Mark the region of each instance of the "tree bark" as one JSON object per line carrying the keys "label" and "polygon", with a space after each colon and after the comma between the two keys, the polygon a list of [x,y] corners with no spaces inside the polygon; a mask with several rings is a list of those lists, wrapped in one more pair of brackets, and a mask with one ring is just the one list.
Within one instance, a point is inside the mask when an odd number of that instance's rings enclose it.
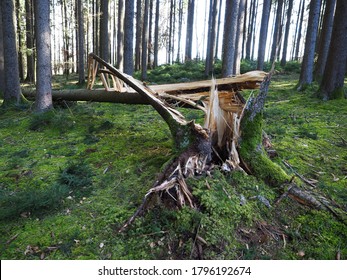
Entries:
{"label": "tree bark", "polygon": [[16,11],[17,17],[16,15],[17,21],[17,31],[18,49],[18,61],[19,73],[20,81],[24,81],[24,77],[23,58],[22,47],[23,43],[23,39],[21,27],[21,20],[20,22],[21,14],[21,4],[19,0],[16,0]]}
{"label": "tree bark", "polygon": [[155,23],[155,29],[154,34],[155,32],[154,39],[154,67],[157,67],[158,65],[158,60],[159,42],[159,24],[160,6],[160,0],[156,0],[156,6]]}
{"label": "tree bark", "polygon": [[300,20],[299,24],[298,33],[296,44],[295,56],[295,60],[298,61],[299,59],[300,44],[302,35],[302,28],[304,15],[305,7],[305,0],[302,0],[302,5],[300,11],[301,17],[300,15]]}
{"label": "tree bark", "polygon": [[148,31],[149,11],[149,0],[144,0],[143,22],[142,31],[143,31],[142,36],[142,44],[141,63],[141,77],[143,81],[147,79],[147,63],[148,59],[147,55],[148,49],[148,38],[149,36]]}
{"label": "tree bark", "polygon": [[271,0],[264,0],[263,7],[261,24],[260,31],[259,43],[258,52],[258,56],[257,69],[259,70],[263,70],[264,66],[264,62],[266,45],[268,31],[268,27],[269,19],[271,8]]}
{"label": "tree bark", "polygon": [[234,57],[236,46],[236,42],[235,42],[237,27],[238,12],[239,4],[239,0],[232,0],[226,2],[225,15],[225,19],[223,39],[223,45],[222,68],[222,77],[227,77],[235,74],[233,71],[234,61]]}
{"label": "tree bark", "polygon": [[51,71],[51,42],[50,19],[50,0],[35,0],[35,6],[34,4],[35,14],[35,31],[36,35],[37,57],[36,74],[37,72],[37,86],[36,97],[35,101],[36,111],[41,112],[49,110],[52,108],[51,80],[52,76]]}
{"label": "tree bark", "polygon": [[0,96],[3,97],[3,95],[5,88],[5,82],[4,75],[5,77],[4,66],[4,58],[3,39],[3,30],[2,25],[3,27],[2,18],[2,6],[0,3],[0,21],[1,25],[0,30]]}
{"label": "tree bark", "polygon": [[285,35],[283,43],[283,50],[281,62],[281,66],[283,67],[286,65],[287,59],[288,42],[289,38],[289,34],[291,22],[291,18],[293,7],[293,0],[289,0],[288,3],[287,15],[287,19],[285,31]]}
{"label": "tree bark", "polygon": [[307,31],[306,34],[306,38],[304,54],[299,81],[297,86],[298,91],[304,90],[308,85],[312,84],[313,80],[314,60],[316,44],[317,35],[318,31],[319,18],[321,5],[321,0],[311,0]]}
{"label": "tree bark", "polygon": [[101,0],[100,3],[101,16],[100,19],[100,57],[109,62],[110,61],[109,34],[109,29],[108,25],[109,21],[108,19],[109,15],[109,0]]}
{"label": "tree bark", "polygon": [[117,68],[123,70],[124,64],[123,66],[124,60],[123,56],[124,54],[124,21],[125,13],[124,4],[124,0],[119,0],[118,3],[118,20],[117,39]]}
{"label": "tree bark", "polygon": [[143,25],[142,18],[142,0],[137,0],[136,9],[136,33],[135,52],[135,69],[136,71],[141,69],[141,49],[142,43],[141,45],[142,39],[142,23]]}
{"label": "tree bark", "polygon": [[329,49],[332,34],[334,19],[336,0],[331,0],[326,2],[326,5],[324,15],[322,30],[321,32],[319,45],[318,52],[318,58],[315,67],[314,75],[317,82],[320,82],[323,76],[327,60]]}
{"label": "tree bark", "polygon": [[240,0],[239,5],[238,15],[237,28],[235,43],[236,45],[235,51],[234,66],[234,71],[235,75],[239,75],[241,70],[241,66],[242,46],[242,40],[244,24],[244,14],[245,4],[246,0]]}
{"label": "tree bark", "polygon": [[83,13],[82,0],[77,0],[77,7],[78,27],[78,73],[79,73],[78,77],[78,82],[81,86],[85,83],[84,56],[84,49],[85,45],[84,38],[84,17]]}
{"label": "tree bark", "polygon": [[5,76],[4,74],[5,83],[4,96],[4,100],[3,105],[6,106],[12,104],[18,105],[21,100],[21,93],[19,77],[18,60],[18,56],[16,44],[15,25],[15,7],[14,0],[1,0],[2,10],[2,20],[3,36],[4,58],[4,68]]}
{"label": "tree bark", "polygon": [[195,4],[195,0],[188,0],[188,4],[187,21],[186,40],[185,57],[185,61],[193,59],[192,58],[192,50],[193,32],[194,18]]}
{"label": "tree bark", "polygon": [[26,50],[27,62],[27,75],[25,79],[26,82],[34,82],[35,72],[34,51],[34,44],[33,23],[33,0],[27,0],[29,1],[25,1],[26,17],[26,44],[27,52]]}
{"label": "tree bark", "polygon": [[210,3],[210,11],[208,29],[208,36],[207,47],[205,65],[205,75],[206,77],[212,73],[213,72],[214,58],[214,54],[216,38],[216,22],[218,10],[217,9],[219,0],[211,0]]}
{"label": "tree bark", "polygon": [[328,57],[324,73],[320,87],[319,94],[324,100],[336,99],[340,98],[344,98],[344,80],[346,72],[347,48],[346,49],[347,43],[347,23],[346,19],[347,15],[347,2],[343,0],[337,0],[335,16],[334,23]]}
{"label": "tree bark", "polygon": [[128,0],[126,1],[125,2],[125,7],[124,28],[124,73],[131,75],[133,74],[134,68],[133,56],[134,52],[133,40],[134,34],[133,30],[134,26],[134,0]]}
{"label": "tree bark", "polygon": [[276,60],[277,54],[278,49],[281,35],[280,30],[281,23],[282,19],[282,13],[284,0],[278,0],[276,12],[276,16],[275,25],[274,29],[272,46],[271,51],[270,61],[272,62]]}

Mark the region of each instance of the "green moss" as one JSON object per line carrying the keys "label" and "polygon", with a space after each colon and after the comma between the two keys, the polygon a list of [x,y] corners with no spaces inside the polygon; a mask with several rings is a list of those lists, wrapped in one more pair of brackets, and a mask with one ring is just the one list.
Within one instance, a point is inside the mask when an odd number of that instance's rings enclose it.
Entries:
{"label": "green moss", "polygon": [[282,168],[275,163],[270,160],[262,146],[263,115],[264,114],[257,114],[252,121],[249,118],[249,113],[246,113],[244,117],[245,120],[242,125],[241,130],[242,132],[240,144],[240,155],[245,162],[249,165],[255,175],[271,185],[278,187],[284,183],[289,181],[290,177],[284,172]]}

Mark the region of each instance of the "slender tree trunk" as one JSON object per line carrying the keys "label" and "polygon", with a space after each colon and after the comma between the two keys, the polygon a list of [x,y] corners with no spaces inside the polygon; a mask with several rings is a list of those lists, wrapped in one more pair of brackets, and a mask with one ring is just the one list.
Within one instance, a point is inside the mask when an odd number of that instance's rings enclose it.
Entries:
{"label": "slender tree trunk", "polygon": [[256,20],[258,12],[258,7],[259,3],[258,0],[256,0],[255,6],[254,17],[254,21],[252,33],[251,44],[252,48],[251,49],[251,60],[255,60],[254,56],[255,52],[255,46],[256,30]]}
{"label": "slender tree trunk", "polygon": [[149,3],[149,16],[148,31],[148,35],[147,54],[147,69],[152,69],[153,67],[152,59],[153,49],[153,35],[152,37],[153,31],[153,1],[155,0],[150,0]]}
{"label": "slender tree trunk", "polygon": [[35,6],[34,4],[35,14],[35,32],[36,36],[37,56],[37,63],[36,68],[37,76],[36,97],[35,101],[36,111],[41,112],[46,111],[52,108],[51,70],[51,42],[50,19],[50,0],[35,0]]}
{"label": "slender tree trunk", "polygon": [[219,44],[220,31],[221,19],[221,14],[222,0],[219,0],[218,14],[217,31],[216,38],[216,42],[214,58],[216,60],[218,58]]}
{"label": "slender tree trunk", "polygon": [[149,9],[149,0],[144,0],[144,4],[143,21],[143,26],[142,43],[141,70],[141,77],[143,81],[147,79],[147,56],[148,46],[147,48],[148,40],[148,29]]}
{"label": "slender tree trunk", "polygon": [[141,52],[142,32],[142,2],[141,0],[137,0],[136,11],[136,33],[135,52],[135,71],[140,70],[141,64]]}
{"label": "slender tree trunk", "polygon": [[25,79],[26,82],[34,82],[35,73],[34,52],[34,42],[33,21],[33,5],[32,0],[27,0],[26,2],[25,0],[26,18],[26,44],[27,52],[26,50],[27,66],[27,75]]}
{"label": "slender tree trunk", "polygon": [[4,56],[3,41],[4,39],[3,34],[3,30],[2,25],[3,27],[2,18],[2,4],[0,4],[0,21],[1,25],[0,30],[0,97],[3,97],[3,94],[5,90],[5,82],[4,75],[5,77],[4,64]]}
{"label": "slender tree trunk", "polygon": [[77,5],[78,25],[78,62],[79,84],[84,84],[85,82],[84,58],[84,48],[85,44],[84,39],[84,17],[83,13],[82,0],[77,0]]}
{"label": "slender tree trunk", "polygon": [[174,0],[170,0],[170,4],[169,21],[169,34],[167,44],[167,63],[170,64],[172,63],[172,45],[173,41],[172,39],[174,35],[173,34],[173,29],[174,11],[174,3],[173,5]]}
{"label": "slender tree trunk", "polygon": [[109,38],[109,29],[108,25],[109,21],[108,19],[109,15],[109,0],[101,0],[100,5],[101,14],[100,21],[100,57],[104,59],[104,60],[108,62],[110,61]]}
{"label": "slender tree trunk", "polygon": [[281,23],[282,17],[282,12],[284,0],[278,0],[278,4],[276,12],[276,17],[274,30],[272,46],[271,51],[270,61],[272,62],[276,60],[277,52],[277,48],[278,50],[281,35],[280,30]]}
{"label": "slender tree trunk", "polygon": [[181,52],[182,34],[183,16],[183,0],[179,0],[179,13],[178,18],[179,16],[178,29],[178,47],[176,59],[176,62],[180,62],[181,58]]}
{"label": "slender tree trunk", "polygon": [[244,14],[245,4],[246,0],[240,0],[239,6],[238,17],[237,29],[236,36],[236,45],[234,63],[234,71],[235,75],[239,75],[240,73],[241,63],[242,43],[242,37],[244,33],[243,31],[244,25]]}
{"label": "slender tree trunk", "polygon": [[295,56],[295,60],[298,61],[299,59],[300,44],[302,35],[302,28],[304,15],[305,7],[305,0],[302,0],[302,5],[300,11],[300,20],[299,24],[298,33],[296,44]]}
{"label": "slender tree trunk", "polygon": [[239,4],[239,0],[226,1],[225,20],[224,28],[223,45],[222,71],[222,77],[227,77],[236,74],[233,72],[234,60],[234,56],[236,47],[236,42],[235,42],[237,27],[238,12]]}
{"label": "slender tree trunk", "polygon": [[250,0],[250,15],[248,23],[247,39],[246,44],[246,53],[245,58],[248,60],[252,59],[251,58],[251,49],[252,39],[253,27],[255,23],[255,12],[256,0]]}
{"label": "slender tree trunk", "polygon": [[17,17],[16,15],[17,23],[17,30],[18,48],[18,61],[19,73],[20,81],[24,81],[24,77],[23,60],[23,55],[22,50],[23,44],[23,40],[21,24],[21,5],[19,0],[16,0],[16,11]]}
{"label": "slender tree trunk", "polygon": [[134,0],[126,0],[125,3],[125,7],[124,28],[124,73],[128,74],[129,75],[133,75],[134,69],[134,64],[133,60],[134,50],[133,42],[134,34],[133,30],[134,26]]}
{"label": "slender tree trunk", "polygon": [[206,53],[205,68],[205,76],[207,76],[213,72],[214,58],[214,53],[216,38],[216,23],[217,15],[218,11],[217,10],[219,0],[210,0],[210,12],[209,16],[208,33],[207,49]]}
{"label": "slender tree trunk", "polygon": [[257,69],[259,70],[263,70],[264,66],[265,51],[268,32],[268,27],[269,19],[271,8],[271,0],[264,0],[263,5],[262,17],[260,31],[259,43],[258,52],[258,56]]}
{"label": "slender tree trunk", "polygon": [[316,63],[314,76],[316,81],[320,82],[322,78],[327,60],[329,49],[332,34],[334,19],[335,8],[336,4],[336,0],[330,0],[328,1],[327,1],[325,10],[322,29],[320,37],[319,49],[318,50],[318,56],[317,63]]}
{"label": "slender tree trunk", "polygon": [[288,0],[287,18],[285,31],[285,35],[283,43],[283,52],[281,61],[281,65],[283,68],[286,64],[287,53],[289,36],[290,26],[291,22],[291,18],[293,7],[293,0]]}
{"label": "slender tree trunk", "polygon": [[18,60],[18,56],[16,43],[15,22],[15,5],[14,0],[1,0],[2,10],[2,19],[3,37],[4,59],[5,84],[3,105],[7,106],[11,104],[19,104],[21,100],[21,93],[19,77]]}
{"label": "slender tree trunk", "polygon": [[192,58],[192,51],[193,31],[194,18],[195,4],[195,0],[188,0],[188,4],[187,21],[186,41],[185,57],[185,61],[193,59]]}
{"label": "slender tree trunk", "polygon": [[124,61],[123,59],[124,41],[124,19],[125,13],[124,4],[124,0],[119,0],[118,3],[118,23],[117,42],[117,68],[119,69],[123,69],[123,65]]}
{"label": "slender tree trunk", "polygon": [[307,30],[304,54],[298,86],[298,91],[303,90],[306,86],[311,84],[313,81],[313,77],[315,49],[318,29],[320,9],[321,7],[321,0],[311,0],[310,7],[309,17]]}
{"label": "slender tree trunk", "polygon": [[156,0],[156,8],[155,23],[154,48],[154,67],[157,67],[158,65],[158,60],[159,42],[159,24],[160,6],[160,0]]}
{"label": "slender tree trunk", "polygon": [[346,71],[347,50],[346,45],[347,47],[347,20],[346,22],[347,14],[347,2],[343,0],[337,0],[336,5],[336,9],[334,23],[331,40],[327,61],[319,92],[320,96],[325,100],[344,98],[344,82]]}

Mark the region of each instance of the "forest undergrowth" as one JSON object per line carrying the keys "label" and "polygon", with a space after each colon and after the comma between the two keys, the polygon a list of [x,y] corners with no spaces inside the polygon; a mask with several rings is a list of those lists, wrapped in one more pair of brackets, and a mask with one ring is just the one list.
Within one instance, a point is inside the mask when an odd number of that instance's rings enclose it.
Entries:
{"label": "forest undergrowth", "polygon": [[[191,178],[187,182],[200,202],[198,210],[184,208],[178,212],[158,205],[139,218],[124,232],[118,233],[119,229],[134,212],[164,166],[173,156],[171,135],[167,126],[157,113],[149,106],[80,102],[58,104],[52,112],[37,116],[29,109],[0,110],[0,259],[347,259],[347,226],[328,213],[310,209],[293,201],[289,197],[281,199],[279,194],[260,180],[240,172],[225,173],[216,168],[211,175],[198,178]],[[270,137],[277,155],[272,159],[290,174],[298,174],[307,179],[323,195],[334,201],[347,211],[347,99],[324,102],[313,96],[317,89],[314,85],[301,94],[294,90],[298,78],[297,74],[279,73],[273,77],[265,111],[265,130]],[[195,110],[181,109],[187,117],[202,122],[202,114]],[[59,86],[63,79],[56,77]],[[251,92],[243,92],[246,97]]]}

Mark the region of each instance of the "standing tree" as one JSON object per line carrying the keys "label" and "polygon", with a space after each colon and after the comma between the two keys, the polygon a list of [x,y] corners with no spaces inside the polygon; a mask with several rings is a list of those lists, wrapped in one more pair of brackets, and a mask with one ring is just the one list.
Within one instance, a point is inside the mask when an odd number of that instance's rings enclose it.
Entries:
{"label": "standing tree", "polygon": [[129,0],[125,1],[125,7],[124,28],[124,73],[129,74],[127,75],[132,75],[134,70],[133,57],[134,53],[133,44],[134,31],[133,33],[134,23],[134,0]]}
{"label": "standing tree", "polygon": [[262,70],[263,70],[264,66],[265,51],[266,47],[266,43],[268,31],[268,27],[269,19],[271,8],[271,0],[264,0],[263,7],[261,24],[260,31],[258,54],[257,69]]}
{"label": "standing tree", "polygon": [[316,42],[318,30],[320,12],[321,4],[321,0],[311,0],[310,5],[309,17],[307,30],[304,54],[301,70],[300,77],[297,90],[301,91],[308,85],[310,85],[313,81],[313,75],[314,61]]}
{"label": "standing tree", "polygon": [[1,0],[2,10],[3,46],[4,50],[4,70],[5,74],[4,77],[5,81],[4,94],[4,100],[3,105],[6,106],[13,104],[18,105],[21,101],[21,93],[19,75],[18,60],[18,56],[16,43],[15,24],[15,7],[14,0]]}
{"label": "standing tree", "polygon": [[155,28],[154,35],[154,63],[153,61],[154,67],[156,67],[158,66],[158,60],[159,42],[159,24],[160,6],[160,0],[156,0],[156,8],[155,21],[155,25],[154,30]]}
{"label": "standing tree", "polygon": [[137,0],[136,3],[136,29],[135,56],[135,71],[140,70],[141,64],[141,47],[142,39],[141,41],[142,35],[142,0]]}
{"label": "standing tree", "polygon": [[288,0],[287,19],[285,31],[285,33],[283,45],[283,52],[281,61],[281,65],[282,67],[286,65],[287,52],[288,46],[289,35],[291,20],[292,11],[293,7],[293,0]]}
{"label": "standing tree", "polygon": [[246,0],[240,0],[239,5],[238,17],[237,26],[236,38],[235,41],[236,41],[234,63],[234,71],[235,75],[240,75],[241,70],[241,66],[242,46],[242,41],[243,41],[242,37],[244,33],[243,31],[244,25],[244,12],[245,8]]}
{"label": "standing tree", "polygon": [[336,4],[336,0],[331,0],[326,2],[326,4],[323,21],[322,32],[321,30],[320,40],[318,48],[318,57],[317,62],[315,66],[314,77],[316,81],[320,82],[324,73],[324,70],[326,65],[329,49],[332,34],[334,19],[335,8]]}
{"label": "standing tree", "polygon": [[109,61],[110,60],[109,35],[108,21],[109,13],[109,0],[101,0],[100,5],[101,12],[100,23],[100,57],[104,59],[105,61]]}
{"label": "standing tree", "polygon": [[270,61],[272,62],[276,60],[279,48],[278,46],[279,46],[281,38],[281,28],[282,16],[282,12],[283,8],[284,0],[278,0],[276,14],[275,24],[274,29],[272,46],[271,51]]}
{"label": "standing tree", "polygon": [[78,28],[78,64],[79,82],[77,82],[81,85],[85,83],[84,59],[84,18],[83,13],[82,0],[77,0],[77,8]]}
{"label": "standing tree", "polygon": [[123,69],[124,58],[123,57],[124,53],[123,49],[124,51],[124,0],[119,0],[118,3],[118,20],[117,39],[117,51],[118,49],[117,56],[117,68],[119,69]]}
{"label": "standing tree", "polygon": [[149,0],[144,0],[144,5],[143,22],[143,26],[142,43],[142,47],[141,66],[141,76],[142,80],[146,80],[147,78],[147,60],[148,60],[147,56],[148,46],[147,48],[148,40],[148,28],[149,8]]}
{"label": "standing tree", "polygon": [[205,65],[205,76],[207,76],[213,72],[214,57],[214,53],[216,38],[216,24],[217,14],[218,10],[217,9],[219,0],[210,0],[210,10],[208,28],[208,36],[207,47]]}
{"label": "standing tree", "polygon": [[239,0],[229,0],[231,1],[226,1],[225,14],[223,41],[222,67],[222,76],[227,77],[235,74],[233,71],[234,61],[234,57],[236,46],[236,40],[235,42],[237,27],[238,12],[239,4]]}
{"label": "standing tree", "polygon": [[188,0],[188,5],[187,20],[186,39],[185,57],[185,61],[193,59],[192,58],[192,51],[193,31],[194,18],[195,4],[195,0]]}
{"label": "standing tree", "polygon": [[336,7],[335,17],[330,46],[326,65],[324,73],[320,87],[319,94],[324,100],[336,99],[344,97],[344,80],[346,72],[347,48],[346,49],[347,41],[347,20],[346,22],[347,14],[347,2],[344,0],[337,0]]}
{"label": "standing tree", "polygon": [[2,92],[3,94],[5,88],[5,84],[4,75],[5,75],[4,70],[4,59],[3,42],[3,38],[2,21],[2,7],[0,3],[0,21],[1,25],[0,30],[0,96],[2,96]]}
{"label": "standing tree", "polygon": [[50,19],[50,0],[35,0],[34,6],[35,14],[35,26],[36,42],[37,60],[36,71],[37,75],[36,98],[35,103],[36,107],[36,111],[43,112],[52,109],[52,101],[51,76],[52,78],[51,69],[51,42]]}
{"label": "standing tree", "polygon": [[26,20],[26,51],[27,71],[27,75],[25,79],[26,82],[34,82],[35,71],[34,52],[34,42],[33,21],[33,0],[27,0],[26,2],[25,0]]}

